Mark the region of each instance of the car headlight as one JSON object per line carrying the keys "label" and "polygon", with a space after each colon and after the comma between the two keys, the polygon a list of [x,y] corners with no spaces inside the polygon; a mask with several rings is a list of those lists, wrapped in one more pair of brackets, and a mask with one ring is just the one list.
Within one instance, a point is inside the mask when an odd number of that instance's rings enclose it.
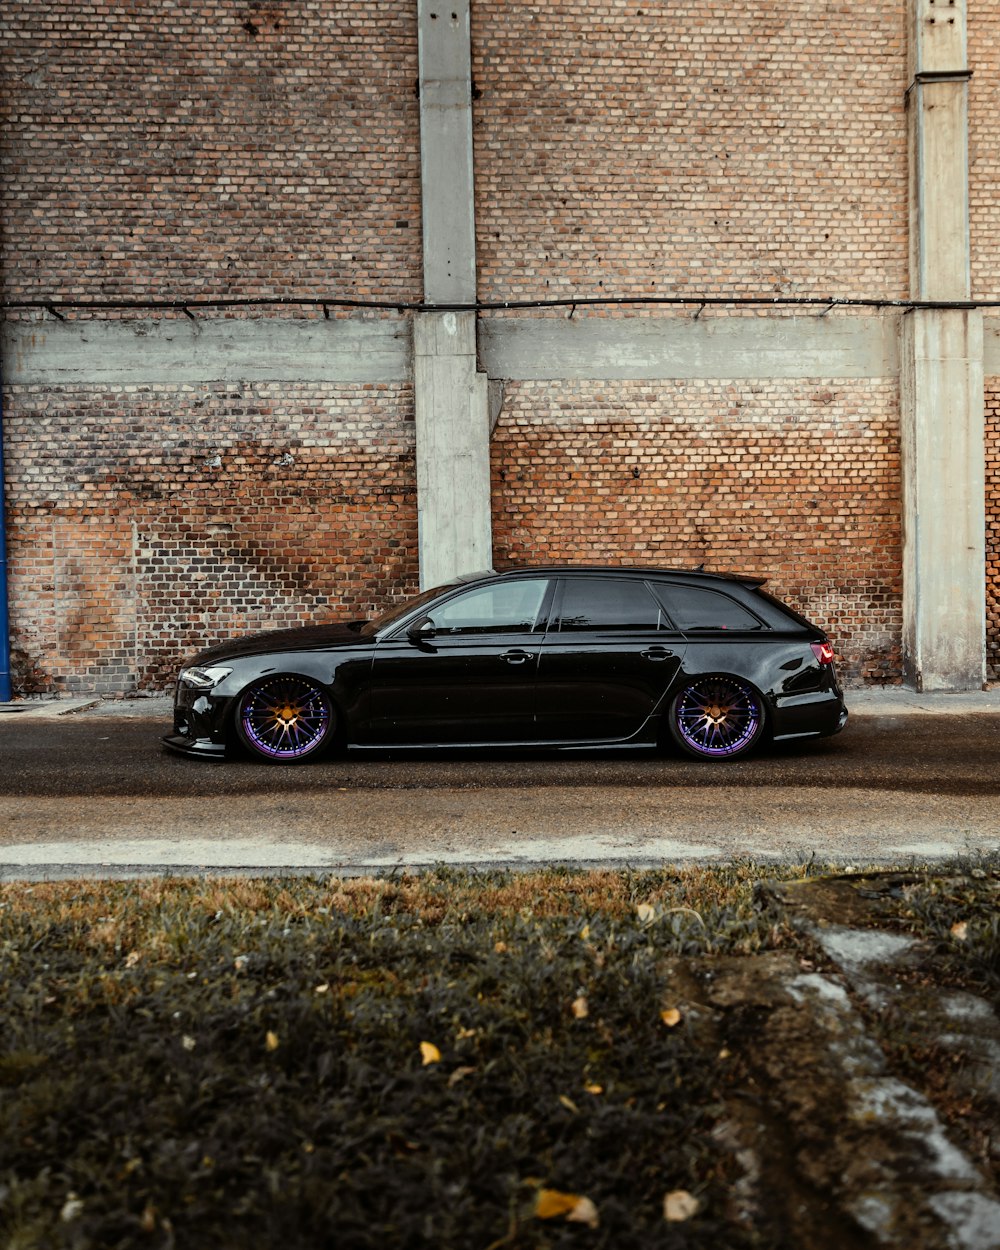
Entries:
{"label": "car headlight", "polygon": [[209,689],[219,684],[232,673],[232,668],[212,666],[203,668],[195,667],[182,670],[179,675],[180,682],[197,689]]}

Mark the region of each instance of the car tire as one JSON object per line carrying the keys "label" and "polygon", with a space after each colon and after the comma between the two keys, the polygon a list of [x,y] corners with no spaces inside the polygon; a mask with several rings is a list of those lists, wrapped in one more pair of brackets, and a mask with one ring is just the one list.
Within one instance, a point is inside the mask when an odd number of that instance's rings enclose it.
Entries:
{"label": "car tire", "polygon": [[726,674],[709,674],[690,679],[672,701],[669,716],[669,729],[674,742],[690,756],[704,760],[732,760],[743,757],[756,746],[764,732],[766,717],[764,700],[758,691],[745,680]]}
{"label": "car tire", "polygon": [[238,698],[235,709],[235,726],[240,742],[255,758],[271,763],[298,763],[317,756],[333,741],[337,728],[336,711],[326,691],[315,681],[298,675],[280,674],[259,679],[246,688]]}

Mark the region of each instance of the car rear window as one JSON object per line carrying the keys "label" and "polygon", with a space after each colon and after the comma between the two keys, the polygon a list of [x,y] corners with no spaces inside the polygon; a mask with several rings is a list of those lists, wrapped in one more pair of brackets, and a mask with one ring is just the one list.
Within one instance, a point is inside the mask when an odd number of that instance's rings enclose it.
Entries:
{"label": "car rear window", "polygon": [[683,586],[673,583],[656,583],[655,588],[674,624],[682,631],[711,630],[757,631],[766,628],[758,618],[728,595],[704,588]]}
{"label": "car rear window", "polygon": [[581,578],[566,580],[563,584],[560,609],[556,627],[562,631],[601,630],[645,630],[666,627],[663,609],[643,583],[630,581],[623,578]]}

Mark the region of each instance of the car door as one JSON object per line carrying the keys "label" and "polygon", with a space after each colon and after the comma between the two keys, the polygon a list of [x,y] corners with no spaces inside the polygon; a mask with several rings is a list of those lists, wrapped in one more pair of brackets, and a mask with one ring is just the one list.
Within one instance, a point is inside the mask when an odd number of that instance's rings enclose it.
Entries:
{"label": "car door", "polygon": [[380,744],[459,744],[531,742],[534,738],[535,681],[552,582],[544,577],[509,578],[452,594],[445,600],[429,605],[417,628],[405,629],[379,642],[373,662],[366,741]]}
{"label": "car door", "polygon": [[686,644],[642,578],[608,575],[591,575],[560,578],[539,661],[536,712],[540,737],[547,741],[620,741],[634,737],[657,708],[679,668]]}

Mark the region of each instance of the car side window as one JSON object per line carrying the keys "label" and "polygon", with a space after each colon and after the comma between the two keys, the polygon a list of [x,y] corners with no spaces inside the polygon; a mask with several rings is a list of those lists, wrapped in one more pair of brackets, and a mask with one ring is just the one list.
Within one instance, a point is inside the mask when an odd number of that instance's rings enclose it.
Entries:
{"label": "car side window", "polygon": [[537,578],[496,583],[464,593],[431,610],[429,615],[436,632],[455,633],[531,632],[538,627],[548,584],[547,580]]}
{"label": "car side window", "polygon": [[726,594],[703,588],[682,586],[674,583],[655,583],[655,588],[676,626],[683,631],[710,630],[716,631],[735,630],[739,631],[760,630],[766,628],[759,619]]}
{"label": "car side window", "polygon": [[644,630],[666,628],[667,623],[663,609],[643,583],[620,578],[580,578],[564,580],[556,628],[562,631],[599,630]]}

